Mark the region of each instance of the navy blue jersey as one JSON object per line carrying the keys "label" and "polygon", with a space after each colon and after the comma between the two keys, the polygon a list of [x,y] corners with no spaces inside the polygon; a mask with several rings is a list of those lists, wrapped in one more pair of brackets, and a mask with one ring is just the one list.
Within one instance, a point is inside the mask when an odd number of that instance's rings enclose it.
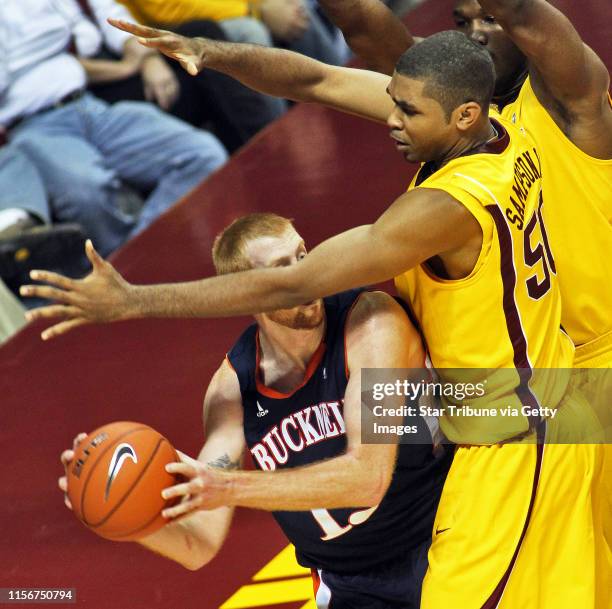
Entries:
{"label": "navy blue jersey", "polygon": [[[348,381],[348,374],[345,356],[345,328],[347,317],[363,290],[353,290],[324,299],[327,322],[325,337],[310,361],[303,383],[288,395],[265,386],[259,376],[259,337],[256,323],[246,330],[228,354],[228,358],[239,379],[243,405],[245,438],[257,468],[268,471],[305,465],[340,455],[346,450],[346,433],[343,412],[343,400]],[[434,516],[444,479],[450,463],[450,454],[434,456],[431,444],[413,445],[400,445],[397,464],[390,487],[378,507],[356,506],[352,508],[294,512],[278,511],[272,513],[286,535],[295,546],[298,562],[305,567],[331,570],[340,573],[357,573],[380,566],[387,562],[401,560],[411,550],[431,537]],[[429,434],[425,421],[418,419],[425,433]]]}

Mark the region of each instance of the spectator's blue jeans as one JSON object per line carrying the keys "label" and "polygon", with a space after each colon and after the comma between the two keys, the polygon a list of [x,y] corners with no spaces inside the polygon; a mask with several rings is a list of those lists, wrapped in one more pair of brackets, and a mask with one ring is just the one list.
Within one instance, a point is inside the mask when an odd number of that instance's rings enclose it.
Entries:
{"label": "spectator's blue jeans", "polygon": [[23,209],[46,223],[50,223],[50,214],[45,189],[40,175],[37,169],[27,157],[15,145],[10,144],[0,147],[0,211],[11,208]]}
{"label": "spectator's blue jeans", "polygon": [[[140,232],[212,172],[226,162],[227,154],[219,141],[209,133],[194,128],[166,114],[151,104],[139,102],[121,102],[109,105],[88,93],[63,107],[35,115],[22,122],[10,133],[11,141],[33,162],[42,177],[51,205],[53,219],[63,222],[76,222],[82,225],[100,252],[105,256],[118,247],[128,238]],[[119,208],[118,201],[124,182],[137,189],[150,193],[138,217],[130,216]]]}

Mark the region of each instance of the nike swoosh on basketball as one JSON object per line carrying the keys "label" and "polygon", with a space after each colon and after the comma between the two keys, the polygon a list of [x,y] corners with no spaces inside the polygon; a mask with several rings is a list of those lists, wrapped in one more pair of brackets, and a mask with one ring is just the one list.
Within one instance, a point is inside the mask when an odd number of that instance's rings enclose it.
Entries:
{"label": "nike swoosh on basketball", "polygon": [[105,490],[105,502],[108,498],[111,485],[117,476],[126,459],[130,458],[134,463],[138,463],[138,459],[134,449],[130,444],[122,443],[117,446],[111,459],[109,465],[107,482]]}

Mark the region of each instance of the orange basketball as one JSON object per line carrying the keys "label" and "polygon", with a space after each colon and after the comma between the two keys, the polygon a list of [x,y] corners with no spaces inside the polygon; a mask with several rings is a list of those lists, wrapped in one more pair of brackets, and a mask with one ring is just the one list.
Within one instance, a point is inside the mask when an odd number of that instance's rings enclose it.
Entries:
{"label": "orange basketball", "polygon": [[175,501],[166,502],[161,496],[161,490],[177,483],[175,477],[164,470],[167,463],[179,460],[176,452],[168,440],[153,429],[143,424],[132,422],[115,422],[96,429],[78,447],[67,472],[68,496],[72,504],[75,515],[90,529],[104,538],[120,541],[133,541],[152,533],[168,522],[159,513]]}

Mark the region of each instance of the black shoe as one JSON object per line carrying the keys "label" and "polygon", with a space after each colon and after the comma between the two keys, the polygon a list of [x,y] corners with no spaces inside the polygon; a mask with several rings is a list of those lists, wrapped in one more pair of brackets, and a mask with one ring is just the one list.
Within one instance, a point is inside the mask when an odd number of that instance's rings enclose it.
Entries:
{"label": "black shoe", "polygon": [[21,222],[19,227],[13,225],[0,233],[0,276],[8,286],[15,291],[21,284],[30,282],[29,271],[36,268],[51,270],[74,277],[83,276],[87,267],[84,252],[85,236],[81,226],[74,224],[41,225],[27,228],[27,220]]}

